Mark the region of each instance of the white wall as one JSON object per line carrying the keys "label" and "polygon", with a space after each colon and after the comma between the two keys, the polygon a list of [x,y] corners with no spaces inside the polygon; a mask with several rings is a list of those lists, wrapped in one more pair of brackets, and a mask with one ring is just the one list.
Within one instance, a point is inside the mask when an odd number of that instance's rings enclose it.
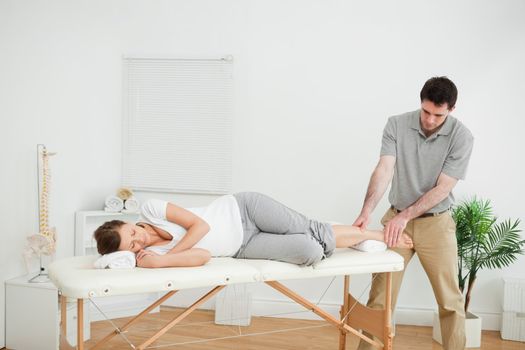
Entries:
{"label": "white wall", "polygon": [[[0,139],[4,160],[1,173],[2,205],[1,281],[25,273],[21,255],[26,236],[37,230],[35,143],[43,143],[58,154],[51,163],[53,173],[51,219],[59,234],[57,258],[73,255],[74,211],[101,208],[103,198],[120,186],[121,60],[122,54],[144,54],[185,56],[233,54],[235,61],[235,116],[234,191],[253,190],[264,192],[311,216],[324,220],[352,223],[360,209],[370,174],[377,160],[382,128],[388,116],[418,108],[418,92],[428,76],[447,75],[457,83],[460,93],[456,114],[474,133],[476,141],[467,181],[459,185],[456,192],[459,198],[475,194],[492,199],[496,212],[502,216],[525,219],[522,202],[525,192],[522,185],[525,113],[520,102],[525,90],[525,21],[525,3],[519,0],[489,1],[359,1],[174,1],[40,1],[0,0],[0,115],[3,133]],[[525,262],[523,257],[513,267],[499,271],[482,271],[472,301],[472,309],[496,321],[501,310],[502,275],[525,276],[517,267]],[[414,261],[409,270],[398,303],[401,310],[426,312],[435,307],[431,289],[420,266]],[[182,205],[204,204],[208,197],[178,198]],[[333,287],[325,297],[328,303],[339,300],[340,291]],[[373,226],[379,227],[378,219],[388,205],[384,200],[375,213]],[[366,277],[356,277],[355,294],[368,285]],[[260,298],[273,298],[273,294],[260,291]],[[304,282],[298,288],[312,286]]]}

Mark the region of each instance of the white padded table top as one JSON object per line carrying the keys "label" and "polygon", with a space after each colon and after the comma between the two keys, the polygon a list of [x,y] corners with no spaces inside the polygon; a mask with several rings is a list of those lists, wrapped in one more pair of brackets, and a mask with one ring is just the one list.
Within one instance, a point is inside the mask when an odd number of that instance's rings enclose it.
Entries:
{"label": "white padded table top", "polygon": [[159,268],[155,269],[145,268],[121,269],[95,269],[92,264],[99,256],[80,256],[62,259],[54,262],[49,266],[49,274],[50,278],[64,296],[72,298],[83,298],[132,294],[177,290],[220,285],[242,283],[294,279],[303,279],[327,276],[398,271],[403,270],[403,258],[398,254],[389,250],[381,252],[363,252],[352,249],[337,249],[332,256],[312,266],[306,267],[276,261],[226,258],[213,258],[205,266],[186,268],[181,267],[173,268]]}

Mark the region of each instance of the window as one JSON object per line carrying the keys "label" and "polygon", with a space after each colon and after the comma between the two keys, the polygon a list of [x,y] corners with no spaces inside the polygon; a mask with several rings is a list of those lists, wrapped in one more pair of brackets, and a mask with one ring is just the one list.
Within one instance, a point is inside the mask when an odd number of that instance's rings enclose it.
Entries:
{"label": "window", "polygon": [[138,190],[189,193],[204,193],[221,194],[231,192],[232,164],[232,115],[233,111],[232,90],[233,80],[232,71],[233,61],[231,57],[216,59],[129,58],[124,58],[123,176],[123,185]]}

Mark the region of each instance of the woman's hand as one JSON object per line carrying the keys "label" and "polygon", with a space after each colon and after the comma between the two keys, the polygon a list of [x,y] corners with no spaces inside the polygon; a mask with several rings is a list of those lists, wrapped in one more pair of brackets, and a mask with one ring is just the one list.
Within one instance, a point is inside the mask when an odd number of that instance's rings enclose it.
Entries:
{"label": "woman's hand", "polygon": [[148,268],[157,267],[157,263],[156,265],[159,255],[153,251],[141,249],[136,255],[137,266],[139,267],[143,267]]}
{"label": "woman's hand", "polygon": [[141,249],[136,255],[136,259],[139,260],[144,257],[149,255],[150,256],[156,256],[160,255],[158,254],[153,251],[149,250]]}

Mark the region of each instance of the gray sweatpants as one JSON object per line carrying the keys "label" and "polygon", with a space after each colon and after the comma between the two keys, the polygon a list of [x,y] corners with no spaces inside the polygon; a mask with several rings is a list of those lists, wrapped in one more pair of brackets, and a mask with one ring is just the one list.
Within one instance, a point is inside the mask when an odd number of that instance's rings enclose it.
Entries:
{"label": "gray sweatpants", "polygon": [[265,195],[254,192],[243,192],[234,194],[240,210],[244,234],[242,246],[234,256],[236,258],[263,259],[275,260],[302,265],[311,265],[331,255],[335,247],[335,240],[331,224],[312,220]]}

